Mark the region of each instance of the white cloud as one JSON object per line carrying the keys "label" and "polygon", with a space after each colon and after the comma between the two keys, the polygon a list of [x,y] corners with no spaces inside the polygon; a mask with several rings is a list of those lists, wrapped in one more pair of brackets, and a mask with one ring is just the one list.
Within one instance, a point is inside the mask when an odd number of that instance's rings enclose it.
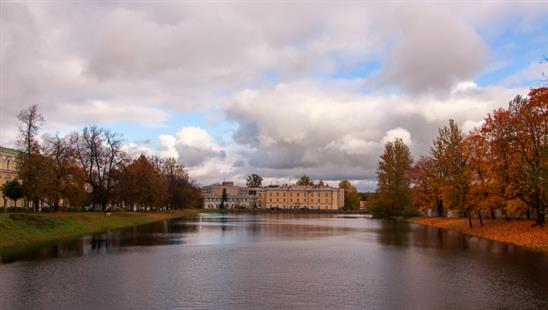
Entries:
{"label": "white cloud", "polygon": [[165,135],[160,135],[159,138],[161,154],[165,156],[171,156],[179,159],[186,165],[190,167],[200,166],[207,162],[211,158],[224,158],[226,154],[219,146],[212,142],[211,138],[207,131],[198,127],[184,127],[179,130],[175,136]]}
{"label": "white cloud", "polygon": [[[427,151],[438,127],[445,125],[448,118],[455,118],[465,129],[472,128],[493,108],[504,106],[516,93],[527,94],[527,89],[511,89],[535,78],[547,66],[536,64],[506,79],[502,87],[481,87],[472,82],[486,67],[495,62],[507,66],[506,60],[496,59],[479,34],[513,31],[535,31],[535,25],[546,18],[547,4],[480,3],[472,4],[445,4],[313,3],[236,3],[110,2],[99,5],[86,2],[25,3],[1,2],[0,68],[2,75],[0,144],[13,144],[17,126],[16,115],[22,108],[38,103],[48,122],[44,130],[65,132],[92,123],[102,126],[124,122],[153,126],[166,126],[166,132],[175,133],[170,123],[172,114],[190,111],[216,111],[215,120],[226,118],[238,127],[231,141],[212,140],[207,128],[183,127],[176,134],[158,136],[159,155],[177,157],[191,169],[192,175],[204,183],[225,179],[240,180],[249,172],[259,172],[274,181],[305,174],[335,182],[342,177],[354,180],[361,186],[370,186],[374,179],[378,155],[385,140],[401,136],[416,154]],[[132,153],[155,152],[150,144],[131,140],[126,147]],[[355,72],[352,79],[336,79],[331,77],[345,71]],[[381,67],[374,73],[359,71],[370,64]]]}
{"label": "white cloud", "polygon": [[388,142],[392,142],[396,139],[398,138],[402,140],[405,144],[409,146],[413,144],[412,143],[411,134],[407,130],[400,127],[396,127],[398,128],[391,129],[387,131],[385,135],[382,139],[382,143],[383,145]]}
{"label": "white cloud", "polygon": [[401,96],[364,95],[348,87],[329,87],[321,82],[308,81],[291,84],[283,84],[264,89],[246,90],[223,102],[222,106],[231,120],[240,125],[234,134],[234,139],[243,150],[244,158],[248,159],[247,171],[256,170],[273,177],[294,176],[308,174],[317,179],[342,179],[375,178],[375,169],[384,143],[399,137],[409,146],[415,156],[427,152],[440,127],[445,126],[451,117],[467,130],[478,124],[493,109],[504,106],[518,93],[527,93],[527,89],[506,89],[498,87],[474,87],[473,91],[461,91],[452,93],[443,100],[435,96]]}

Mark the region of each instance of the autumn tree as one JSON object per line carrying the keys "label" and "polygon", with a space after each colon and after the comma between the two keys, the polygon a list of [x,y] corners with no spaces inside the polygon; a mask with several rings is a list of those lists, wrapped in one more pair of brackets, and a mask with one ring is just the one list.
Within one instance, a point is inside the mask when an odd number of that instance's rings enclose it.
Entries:
{"label": "autumn tree", "polygon": [[46,122],[40,113],[37,105],[33,105],[28,108],[21,111],[17,117],[20,123],[18,138],[18,143],[23,151],[20,155],[18,159],[20,166],[18,170],[19,177],[23,182],[22,186],[26,199],[25,204],[32,200],[34,210],[37,210],[40,197],[39,181],[37,183],[37,172],[39,172],[40,156],[39,144],[36,138],[40,127]]}
{"label": "autumn tree", "polygon": [[262,184],[263,178],[260,176],[256,174],[252,174],[248,176],[246,180],[246,186],[249,187],[260,187]]}
{"label": "autumn tree", "polygon": [[133,208],[148,210],[163,205],[167,194],[166,185],[164,181],[154,167],[144,155],[142,155],[122,170],[118,179],[119,190],[121,197],[125,203]]}
{"label": "autumn tree", "polygon": [[339,187],[340,189],[344,189],[344,209],[349,210],[354,210],[359,209],[360,197],[360,196],[356,188],[347,180],[343,180],[339,182]]}
{"label": "autumn tree", "polygon": [[309,176],[303,175],[303,177],[302,175],[298,181],[297,181],[296,185],[303,186],[313,185],[313,183],[310,178]]}
{"label": "autumn tree", "polygon": [[380,158],[377,171],[378,182],[377,189],[378,197],[375,202],[380,209],[384,210],[385,214],[389,216],[396,216],[401,215],[403,210],[411,204],[411,194],[410,190],[412,158],[409,149],[402,140],[398,138],[391,142],[386,142],[384,151]]}
{"label": "autumn tree", "polygon": [[56,135],[47,139],[43,148],[43,152],[45,159],[45,166],[43,167],[44,179],[46,190],[46,198],[55,211],[59,209],[61,200],[68,203],[72,206],[81,206],[87,194],[85,190],[85,177],[83,171],[76,160],[75,153],[75,149],[70,145],[69,140]]}
{"label": "autumn tree", "polygon": [[516,150],[523,163],[523,168],[527,178],[528,193],[525,197],[526,202],[536,211],[536,225],[544,226],[544,210],[546,207],[546,200],[543,199],[547,181],[544,177],[545,170],[546,154],[545,150],[548,140],[548,87],[543,87],[530,90],[529,99],[517,97],[510,104],[509,109],[512,116],[516,132],[515,137]]}
{"label": "autumn tree", "polygon": [[436,211],[438,217],[443,215],[443,205],[441,195],[441,190],[440,182],[441,180],[439,171],[436,166],[434,160],[429,156],[421,156],[419,160],[414,165],[411,172],[412,188],[412,195],[414,203],[418,206],[420,210],[432,209]]}
{"label": "autumn tree", "polygon": [[444,204],[446,208],[459,211],[465,214],[468,218],[470,227],[472,227],[472,222],[471,218],[474,207],[467,199],[470,187],[470,181],[466,173],[468,162],[468,158],[464,142],[464,135],[454,120],[449,120],[449,125],[439,130],[439,134],[434,143],[431,152],[436,164],[444,171],[444,177],[441,181],[441,193]]}
{"label": "autumn tree", "polygon": [[486,117],[479,133],[483,139],[483,143],[480,147],[486,151],[486,159],[483,164],[489,174],[490,182],[492,186],[490,194],[493,203],[490,207],[490,211],[493,215],[495,209],[501,209],[507,216],[521,213],[529,209],[523,198],[526,191],[526,179],[522,169],[521,159],[516,157],[515,146],[515,130],[510,111],[506,109],[498,109]]}
{"label": "autumn tree", "polygon": [[173,209],[177,209],[189,207],[196,207],[201,206],[201,201],[202,199],[201,192],[197,185],[191,181],[182,163],[174,158],[162,158],[155,156],[149,157],[149,160],[153,165],[158,173],[163,179],[166,185],[167,194],[166,199],[166,207]]}

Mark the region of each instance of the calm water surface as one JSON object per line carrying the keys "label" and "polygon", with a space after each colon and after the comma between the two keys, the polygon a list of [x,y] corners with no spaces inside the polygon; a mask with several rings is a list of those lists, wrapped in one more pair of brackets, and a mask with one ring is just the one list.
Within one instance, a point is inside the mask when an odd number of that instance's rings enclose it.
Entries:
{"label": "calm water surface", "polygon": [[169,221],[52,244],[21,252],[3,255],[0,267],[0,309],[238,309],[290,308],[311,309],[548,309],[548,257],[503,244],[419,225],[358,218],[339,218],[332,216],[283,214],[257,215],[204,215],[193,221]]}

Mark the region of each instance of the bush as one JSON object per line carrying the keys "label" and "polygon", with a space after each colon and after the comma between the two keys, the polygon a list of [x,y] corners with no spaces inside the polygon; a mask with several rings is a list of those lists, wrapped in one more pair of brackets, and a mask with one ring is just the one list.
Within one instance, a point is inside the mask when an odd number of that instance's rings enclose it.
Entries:
{"label": "bush", "polygon": [[403,208],[402,215],[404,218],[408,218],[420,216],[420,214],[415,206],[411,205],[408,205]]}
{"label": "bush", "polygon": [[55,210],[52,207],[48,206],[47,207],[43,207],[41,208],[41,212],[47,213],[52,212]]}
{"label": "bush", "polygon": [[372,214],[374,218],[384,218],[388,217],[387,208],[377,201],[375,201],[369,204],[368,205],[367,210]]}
{"label": "bush", "polygon": [[21,213],[29,213],[34,211],[30,208],[20,207],[8,207],[6,211],[9,212],[16,213],[14,212]]}

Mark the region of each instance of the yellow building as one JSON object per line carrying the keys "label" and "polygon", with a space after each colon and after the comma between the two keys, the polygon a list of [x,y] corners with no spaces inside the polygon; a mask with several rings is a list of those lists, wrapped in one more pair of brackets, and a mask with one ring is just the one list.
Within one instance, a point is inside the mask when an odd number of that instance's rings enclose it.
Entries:
{"label": "yellow building", "polygon": [[[18,166],[17,161],[17,156],[19,151],[13,149],[0,146],[0,184],[5,184],[6,182],[16,178],[17,176],[17,170]],[[1,202],[0,207],[3,207],[5,202],[7,207],[15,206],[14,202],[4,197],[4,196],[0,188],[0,200]],[[22,199],[17,202],[17,206],[22,206],[23,202]]]}
{"label": "yellow building", "polygon": [[344,207],[344,190],[327,186],[314,185],[312,186],[286,186],[261,188],[259,192],[259,207],[269,209],[273,208],[286,209],[301,209],[324,210],[336,210]]}

